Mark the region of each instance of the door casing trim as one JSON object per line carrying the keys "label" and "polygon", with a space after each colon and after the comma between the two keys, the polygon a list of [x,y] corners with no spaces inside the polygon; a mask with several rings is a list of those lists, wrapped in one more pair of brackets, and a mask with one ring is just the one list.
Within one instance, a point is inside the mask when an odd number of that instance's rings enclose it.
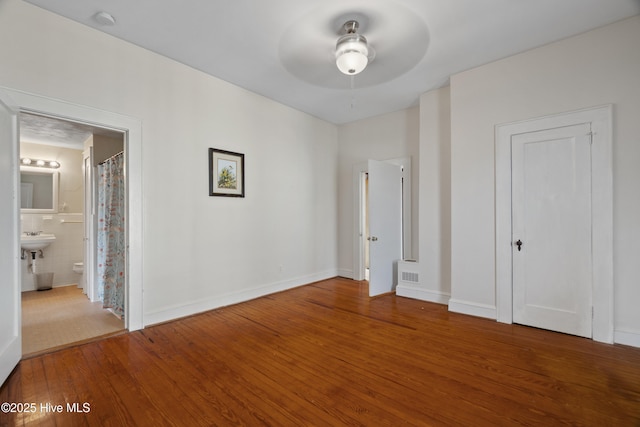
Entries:
{"label": "door casing trim", "polygon": [[130,332],[144,328],[143,309],[143,246],[142,142],[142,121],[136,118],[73,103],[0,86],[0,90],[12,103],[12,107],[19,111],[28,111],[45,114],[67,120],[80,122],[121,131],[125,134],[125,157],[128,197],[126,206],[128,223],[127,232],[127,248],[128,254],[127,267],[128,294],[125,296],[126,326]]}
{"label": "door casing trim", "polygon": [[592,139],[592,216],[593,304],[592,337],[595,341],[613,343],[614,326],[613,247],[613,197],[612,144],[612,123],[613,105],[606,105],[515,122],[497,125],[495,129],[495,195],[496,225],[495,223],[496,297],[497,321],[504,323],[513,323],[512,241],[511,158],[511,140],[513,135],[586,123],[591,123]]}

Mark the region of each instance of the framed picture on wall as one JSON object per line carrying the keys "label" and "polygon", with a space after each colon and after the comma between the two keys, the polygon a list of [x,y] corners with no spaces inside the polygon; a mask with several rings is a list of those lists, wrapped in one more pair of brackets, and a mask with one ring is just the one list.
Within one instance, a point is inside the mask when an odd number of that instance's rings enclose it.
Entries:
{"label": "framed picture on wall", "polygon": [[244,154],[211,148],[209,148],[209,196],[245,197],[244,174]]}

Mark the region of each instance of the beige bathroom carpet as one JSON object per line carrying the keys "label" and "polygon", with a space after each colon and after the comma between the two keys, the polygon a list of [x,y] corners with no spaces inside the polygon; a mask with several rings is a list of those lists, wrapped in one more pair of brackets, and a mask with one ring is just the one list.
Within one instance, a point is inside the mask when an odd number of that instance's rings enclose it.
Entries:
{"label": "beige bathroom carpet", "polygon": [[123,332],[124,328],[124,322],[107,310],[103,309],[101,302],[91,303],[76,285],[56,288],[46,291],[31,291],[22,293],[22,331],[23,357],[28,357],[48,352],[86,341]]}

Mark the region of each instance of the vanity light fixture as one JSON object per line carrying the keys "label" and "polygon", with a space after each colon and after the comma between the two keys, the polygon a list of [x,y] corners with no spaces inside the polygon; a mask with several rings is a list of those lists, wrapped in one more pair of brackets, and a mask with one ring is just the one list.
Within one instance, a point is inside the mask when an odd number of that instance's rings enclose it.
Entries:
{"label": "vanity light fixture", "polygon": [[29,158],[21,158],[21,164],[27,166],[31,166],[44,167],[49,168],[56,169],[60,167],[60,163],[56,161],[52,160],[33,159]]}

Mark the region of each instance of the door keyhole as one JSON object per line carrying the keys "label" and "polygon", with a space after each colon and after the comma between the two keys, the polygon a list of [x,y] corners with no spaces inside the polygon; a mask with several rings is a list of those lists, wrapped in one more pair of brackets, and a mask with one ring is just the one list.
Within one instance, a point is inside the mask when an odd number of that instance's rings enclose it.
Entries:
{"label": "door keyhole", "polygon": [[518,251],[521,251],[521,248],[523,244],[523,243],[520,239],[515,242],[518,248]]}

